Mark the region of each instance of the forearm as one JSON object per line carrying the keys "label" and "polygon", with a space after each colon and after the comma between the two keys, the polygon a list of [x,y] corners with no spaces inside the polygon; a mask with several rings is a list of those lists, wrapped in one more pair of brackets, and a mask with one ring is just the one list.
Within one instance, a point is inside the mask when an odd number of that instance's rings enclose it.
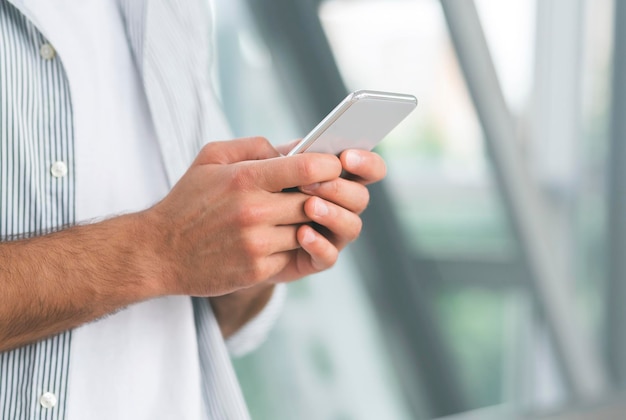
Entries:
{"label": "forearm", "polygon": [[300,192],[281,193],[284,189],[297,185],[313,185],[339,178],[342,164],[335,156],[320,154],[305,154],[277,159],[278,153],[266,139],[254,138],[226,142],[215,142],[205,146],[189,169],[164,199],[146,211],[23,241],[0,243],[0,351],[19,346],[92,320],[135,302],[162,295],[220,296],[212,300],[225,336],[229,336],[263,309],[271,295],[270,280],[291,281],[329,266],[318,261],[333,262],[336,248],[325,240],[305,241],[303,226],[312,220],[305,210],[310,197]]}
{"label": "forearm", "polygon": [[30,239],[0,243],[0,289],[3,293],[0,308],[0,351],[20,346],[91,321],[135,302],[157,296],[159,288],[155,281],[157,267],[150,267],[150,248],[144,246],[145,240],[140,224],[141,214],[134,214],[114,218],[100,223],[74,227],[54,233]]}

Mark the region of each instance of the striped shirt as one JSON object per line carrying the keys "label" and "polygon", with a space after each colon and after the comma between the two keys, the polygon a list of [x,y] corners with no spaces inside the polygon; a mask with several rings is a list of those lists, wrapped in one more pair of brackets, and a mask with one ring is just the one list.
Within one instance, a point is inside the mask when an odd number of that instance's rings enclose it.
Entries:
{"label": "striped shirt", "polygon": [[[216,102],[203,80],[209,76],[197,72],[191,77],[173,80],[201,67],[198,57],[186,57],[202,45],[177,47],[175,41],[201,42],[203,29],[193,28],[188,19],[175,19],[176,12],[200,16],[203,0],[120,0],[119,12],[112,13],[110,0],[90,1],[90,8],[99,4],[111,19],[111,29],[119,26],[132,47],[136,74],[123,77],[120,86],[104,95],[109,108],[93,103],[99,85],[79,71],[83,65],[107,74],[115,73],[105,54],[116,47],[103,48],[102,66],[94,56],[87,60],[66,55],[56,29],[17,8],[22,1],[0,0],[0,240],[6,241],[18,236],[40,234],[89,218],[142,208],[166,192],[168,180],[173,183],[205,140],[229,138]],[[135,305],[105,319],[10,352],[0,353],[0,419],[39,419],[172,418],[247,419],[248,414],[219,329],[207,300],[174,297]],[[284,290],[280,289],[263,313],[226,343],[231,353],[242,353],[259,344],[277,315]],[[61,3],[73,8],[72,0],[52,2],[41,0],[37,6],[39,15],[53,21]],[[110,160],[121,167],[144,168],[131,177],[110,170]],[[103,119],[102,108],[114,115],[114,128]],[[103,31],[104,35],[94,43],[99,46],[112,36]],[[180,149],[174,142],[164,143],[163,138],[180,138]],[[176,60],[166,59],[173,51],[183,56]],[[86,195],[94,187],[102,196]],[[80,37],[69,36],[73,43],[81,43]],[[104,88],[118,81],[108,78]],[[149,107],[157,127],[152,128]],[[162,400],[173,400],[166,406],[159,405]],[[156,89],[165,79],[166,89]],[[112,97],[117,89],[125,95]],[[193,117],[201,111],[207,118]],[[158,359],[174,353],[176,358]],[[132,120],[124,122],[125,115],[132,115]],[[32,8],[39,0],[28,0]],[[147,99],[140,87],[144,83]],[[187,91],[190,96],[175,95]],[[52,42],[41,34],[52,36]]]}
{"label": "striped shirt", "polygon": [[[40,234],[75,222],[74,170],[70,167],[66,176],[60,177],[51,176],[52,165],[56,162],[72,165],[74,153],[74,141],[72,105],[67,81],[60,61],[41,58],[49,44],[39,31],[16,9],[5,1],[0,1],[0,239],[5,240],[25,235]],[[46,410],[39,401],[48,390],[54,390],[54,397],[66,402],[71,330],[10,352],[0,353],[0,418],[5,419],[64,419],[65,405],[61,404],[53,410]]]}

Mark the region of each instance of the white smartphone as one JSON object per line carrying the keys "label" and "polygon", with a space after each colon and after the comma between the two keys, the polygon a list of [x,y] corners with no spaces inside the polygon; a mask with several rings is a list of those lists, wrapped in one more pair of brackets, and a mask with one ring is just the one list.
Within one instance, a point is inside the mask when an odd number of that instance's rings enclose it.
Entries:
{"label": "white smartphone", "polygon": [[417,99],[411,95],[387,92],[360,90],[351,93],[287,154],[289,156],[304,152],[330,153],[336,155],[347,149],[360,149],[371,150],[417,106]]}

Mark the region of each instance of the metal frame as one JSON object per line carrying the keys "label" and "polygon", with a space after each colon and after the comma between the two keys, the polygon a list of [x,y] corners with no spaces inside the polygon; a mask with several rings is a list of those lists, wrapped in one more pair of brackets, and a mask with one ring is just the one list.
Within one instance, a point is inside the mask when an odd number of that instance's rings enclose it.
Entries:
{"label": "metal frame", "polygon": [[626,195],[624,191],[624,183],[626,179],[626,27],[626,3],[622,1],[614,1],[614,53],[613,62],[611,136],[608,158],[608,208],[607,233],[609,241],[608,279],[606,289],[606,310],[605,329],[607,363],[613,385],[619,389],[626,389],[626,242]]}
{"label": "metal frame", "polygon": [[[542,240],[548,242],[551,250],[551,263],[560,269],[561,290],[573,296],[576,292],[579,266],[577,256],[579,243],[576,231],[581,163],[580,157],[582,130],[582,69],[584,6],[585,0],[549,0],[536,2],[535,68],[530,110],[530,131],[527,139],[529,172],[535,185],[537,198],[541,201],[544,233]],[[519,362],[526,372],[520,384],[520,392],[517,400],[521,403],[541,406],[552,403],[563,397],[563,386],[554,380],[555,372],[543,367],[556,365],[555,352],[551,349],[543,316],[529,317],[528,328],[529,335],[524,347],[527,353],[535,357],[520,358]],[[537,391],[536,384],[553,382],[553,392],[546,394]]]}
{"label": "metal frame", "polygon": [[527,274],[520,262],[509,259],[490,260],[486,259],[466,259],[438,257],[424,257],[414,261],[414,271],[420,273],[426,272],[438,274],[433,278],[424,279],[432,289],[469,287],[495,291],[510,291],[522,287]]}
{"label": "metal frame", "polygon": [[618,394],[594,403],[588,405],[584,404],[576,404],[566,409],[549,412],[528,410],[521,412],[514,407],[506,405],[495,406],[483,408],[438,419],[439,420],[498,420],[505,419],[528,420],[595,420],[602,419],[606,420],[623,418],[626,411],[625,395]]}

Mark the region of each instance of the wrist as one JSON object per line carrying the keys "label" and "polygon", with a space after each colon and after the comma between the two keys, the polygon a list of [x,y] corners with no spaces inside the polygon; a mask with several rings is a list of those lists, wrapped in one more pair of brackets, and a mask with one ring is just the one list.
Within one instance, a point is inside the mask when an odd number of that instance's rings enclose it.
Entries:
{"label": "wrist", "polygon": [[159,234],[158,225],[149,212],[143,211],[122,216],[116,219],[120,224],[121,237],[118,241],[123,258],[135,267],[138,301],[167,295],[174,294],[170,287],[172,275],[172,270],[165,257],[163,250],[164,246]]}
{"label": "wrist", "polygon": [[209,298],[224,339],[231,336],[262,311],[270,300],[274,291],[275,284],[264,283],[246,289],[242,289],[226,295]]}

